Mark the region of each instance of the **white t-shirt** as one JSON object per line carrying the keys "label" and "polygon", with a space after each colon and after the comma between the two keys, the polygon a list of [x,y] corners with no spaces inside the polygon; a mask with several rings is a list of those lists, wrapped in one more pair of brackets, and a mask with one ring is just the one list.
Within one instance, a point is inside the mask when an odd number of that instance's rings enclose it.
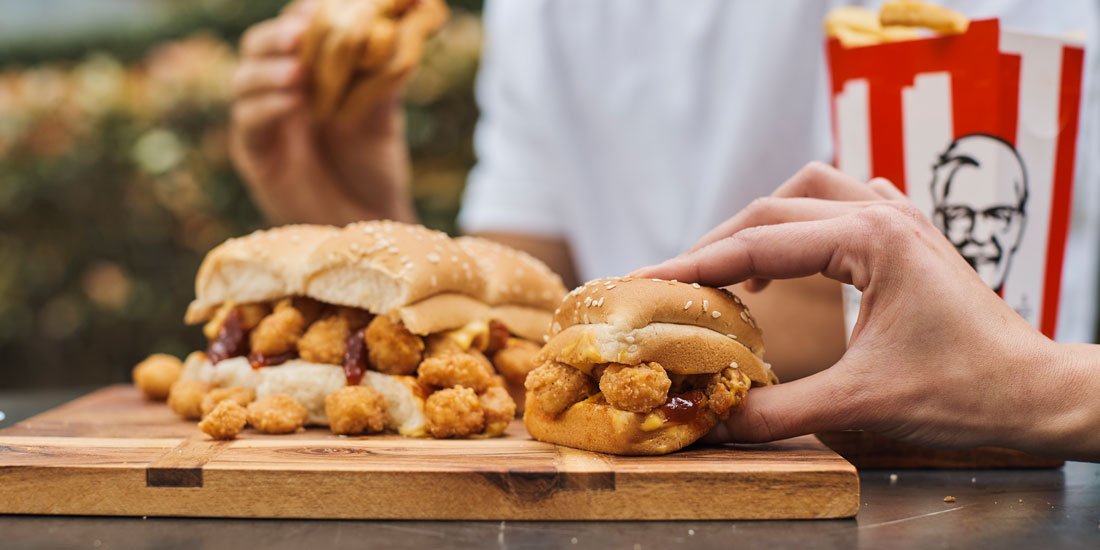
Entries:
{"label": "white t-shirt", "polygon": [[[618,274],[672,257],[755,198],[769,194],[808,161],[832,159],[821,20],[832,6],[851,2],[723,0],[489,0],[485,8],[486,42],[477,91],[481,114],[475,139],[479,162],[470,175],[459,222],[466,232],[495,231],[561,237],[569,241],[581,280]],[[1093,173],[1077,177],[1074,220],[1063,289],[1061,339],[1092,340],[1100,222],[1094,214],[1100,200],[1099,55],[1091,55],[1086,86],[1090,88],[1077,156]],[[1100,12],[1095,0],[1059,1],[1057,11],[1048,3],[1000,0],[944,2],[974,17],[1000,16],[1004,27],[1050,33],[1086,31],[1092,39],[1090,55],[1096,51]]]}

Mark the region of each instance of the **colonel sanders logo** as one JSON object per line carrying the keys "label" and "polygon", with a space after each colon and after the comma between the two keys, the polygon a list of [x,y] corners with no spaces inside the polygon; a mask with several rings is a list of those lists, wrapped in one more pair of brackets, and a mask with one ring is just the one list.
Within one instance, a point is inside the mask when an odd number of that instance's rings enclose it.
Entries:
{"label": "colonel sanders logo", "polygon": [[970,134],[957,139],[942,153],[933,169],[932,190],[934,222],[989,287],[1000,293],[1025,227],[1028,192],[1026,171],[1020,155],[1010,144],[999,138],[983,134]]}

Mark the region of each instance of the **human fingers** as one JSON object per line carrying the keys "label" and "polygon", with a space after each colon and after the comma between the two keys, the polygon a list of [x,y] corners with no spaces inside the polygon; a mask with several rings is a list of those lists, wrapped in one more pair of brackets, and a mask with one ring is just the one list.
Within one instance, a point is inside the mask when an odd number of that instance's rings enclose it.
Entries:
{"label": "human fingers", "polygon": [[302,106],[304,99],[301,93],[285,92],[274,92],[255,96],[247,97],[237,101],[233,104],[231,115],[234,131],[242,140],[242,145],[251,148],[262,147],[265,136],[269,136],[272,125],[278,122],[291,113]]}
{"label": "human fingers", "polygon": [[695,251],[723,238],[727,237],[745,228],[786,222],[825,219],[851,213],[868,204],[864,202],[845,202],[803,197],[791,198],[777,198],[773,196],[756,199],[739,212],[714,228],[687,251]]}
{"label": "human fingers", "polygon": [[[865,201],[882,199],[879,195],[867,188],[866,184],[848,176],[832,167],[820,162],[811,162],[802,168],[793,176],[778,187],[769,197],[776,198],[810,198],[833,201]],[[694,251],[732,233],[730,229],[732,219],[714,228],[697,241],[688,251]]]}
{"label": "human fingers", "polygon": [[243,35],[240,44],[240,50],[243,57],[259,57],[285,55],[292,54],[297,48],[308,25],[308,19],[298,16],[282,16],[277,18],[264,21],[250,27]]}
{"label": "human fingers", "polygon": [[807,164],[793,176],[778,187],[770,196],[777,197],[809,197],[829,200],[848,201],[874,200],[879,198],[864,182],[852,177],[829,165],[816,161]]}
{"label": "human fingers", "polygon": [[867,405],[872,396],[867,395],[861,378],[847,375],[839,364],[811,376],[791,382],[752,389],[741,407],[732,412],[727,420],[718,424],[706,438],[707,442],[764,442],[831,430],[850,429],[862,424],[867,416],[874,413],[874,408]]}
{"label": "human fingers", "polygon": [[277,91],[287,91],[300,87],[304,82],[302,64],[295,58],[290,56],[247,59],[238,66],[233,75],[231,85],[234,97],[241,98],[262,93]]}
{"label": "human fingers", "polygon": [[864,237],[853,233],[855,220],[844,217],[786,223],[748,228],[693,252],[687,253],[657,265],[639,269],[632,276],[680,280],[720,287],[735,284],[750,278],[794,278],[820,273],[843,282],[851,282],[850,261],[842,261],[838,254],[842,249],[861,245]]}
{"label": "human fingers", "polygon": [[881,177],[877,177],[872,179],[868,182],[868,186],[883,199],[889,200],[908,201],[908,197],[897,188],[890,180]]}

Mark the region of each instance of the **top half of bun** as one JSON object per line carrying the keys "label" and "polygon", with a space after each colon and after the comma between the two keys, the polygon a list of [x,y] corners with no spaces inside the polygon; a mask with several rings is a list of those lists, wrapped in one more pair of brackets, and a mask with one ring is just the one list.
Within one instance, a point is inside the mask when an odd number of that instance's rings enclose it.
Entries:
{"label": "top half of bun", "polygon": [[729,366],[740,368],[755,383],[761,385],[773,382],[774,376],[763,359],[764,346],[761,332],[746,308],[736,296],[726,290],[670,281],[630,278],[595,279],[569,293],[555,312],[548,341],[541,352],[543,360],[561,362],[589,373],[596,365],[610,363],[638,364],[649,361],[659,362],[670,373],[684,375],[717,373]]}
{"label": "top half of bun", "polygon": [[528,306],[549,311],[557,307],[566,292],[562,279],[540,260],[526,253],[483,238],[465,236],[457,238],[456,243],[476,261],[486,280],[485,301],[491,306],[508,305]]}
{"label": "top half of bun", "polygon": [[219,305],[226,301],[247,302],[268,301],[299,293],[308,274],[308,259],[320,243],[338,234],[340,229],[332,226],[316,225],[289,225],[254,232],[248,235],[230,239],[210,251],[203,260],[196,277],[195,286],[196,299],[189,305],[185,318],[187,323],[198,323],[208,319]]}
{"label": "top half of bun", "polygon": [[[228,240],[211,251],[204,260],[196,279],[196,298],[189,307],[185,319],[189,324],[207,320],[219,305],[228,301],[241,303],[273,300],[292,295],[306,296],[328,303],[364,309],[373,313],[389,313],[436,295],[446,294],[464,296],[479,303],[484,302],[486,283],[476,262],[446,234],[420,226],[388,221],[372,221],[352,224],[343,228],[311,225],[284,226]],[[452,309],[452,299],[445,309]]]}
{"label": "top half of bun", "polygon": [[640,329],[652,323],[661,323],[696,326],[729,336],[758,356],[764,353],[763,335],[748,310],[738,297],[727,290],[671,281],[622,277],[592,280],[570,292],[555,312],[550,333],[551,338],[571,326],[583,324],[604,324],[625,329]]}
{"label": "top half of bun", "polygon": [[322,242],[309,258],[308,275],[305,281],[304,294],[325,302],[352,307],[359,307],[375,313],[386,313],[436,294],[448,292],[461,294],[483,300],[486,289],[485,281],[474,259],[444,233],[420,226],[390,221],[370,221],[348,225],[335,236]]}

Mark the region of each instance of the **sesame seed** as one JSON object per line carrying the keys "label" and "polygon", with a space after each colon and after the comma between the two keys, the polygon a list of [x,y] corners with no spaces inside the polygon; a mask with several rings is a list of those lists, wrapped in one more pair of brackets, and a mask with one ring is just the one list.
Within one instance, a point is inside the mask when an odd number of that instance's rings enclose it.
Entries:
{"label": "sesame seed", "polygon": [[440,261],[440,257],[438,254],[434,253],[431,253],[427,254],[426,259],[430,262],[434,264],[439,262]]}
{"label": "sesame seed", "polygon": [[625,339],[628,344],[634,344],[636,340],[634,336],[632,335],[627,335]]}
{"label": "sesame seed", "polygon": [[598,301],[597,303],[597,307],[602,307],[602,306],[604,303],[605,297],[601,297]]}
{"label": "sesame seed", "polygon": [[691,286],[696,289],[700,289],[701,287],[699,283],[692,283],[692,285]]}
{"label": "sesame seed", "polygon": [[387,249],[390,254],[394,254],[398,253],[398,248],[395,246],[391,246]]}
{"label": "sesame seed", "polygon": [[722,314],[718,311],[716,310],[711,313],[712,318],[714,318],[716,319],[720,317],[721,315]]}
{"label": "sesame seed", "polygon": [[589,324],[589,318],[587,313],[586,312],[583,316],[583,320],[584,324]]}
{"label": "sesame seed", "polygon": [[749,322],[750,318],[746,312],[741,310],[740,315],[741,319],[746,322]]}
{"label": "sesame seed", "polygon": [[589,296],[585,298],[584,303],[586,307],[590,307],[592,300],[591,296]]}
{"label": "sesame seed", "polygon": [[399,263],[407,263],[409,260],[409,256],[405,255],[400,258],[399,259]]}
{"label": "sesame seed", "polygon": [[555,321],[552,326],[552,330],[555,334],[561,331],[561,326],[559,322]]}
{"label": "sesame seed", "polygon": [[458,259],[457,255],[452,255],[450,259],[451,259],[452,262],[458,262]]}
{"label": "sesame seed", "polygon": [[652,278],[654,279],[650,279],[654,282],[662,282],[661,279],[656,278]]}
{"label": "sesame seed", "polygon": [[687,310],[692,306],[693,302],[692,300],[688,300],[683,307],[683,310]]}
{"label": "sesame seed", "polygon": [[709,300],[703,300],[702,305],[702,310],[705,314],[708,310],[709,304]]}
{"label": "sesame seed", "polygon": [[738,369],[739,367],[739,365],[735,362],[737,361],[733,361],[729,364],[729,368],[734,369]]}
{"label": "sesame seed", "polygon": [[637,345],[630,345],[627,351],[632,354],[637,353],[639,349]]}
{"label": "sesame seed", "polygon": [[561,308],[559,307],[555,309],[554,314],[556,315],[560,314],[561,310]]}
{"label": "sesame seed", "polygon": [[549,341],[549,335],[545,335],[544,333],[542,340],[543,338],[543,342],[545,343]]}
{"label": "sesame seed", "polygon": [[433,287],[437,286],[438,283],[436,275],[432,275],[431,278],[431,284]]}
{"label": "sesame seed", "polygon": [[726,334],[726,336],[732,339],[737,340],[737,336],[735,334],[729,333],[731,334]]}

